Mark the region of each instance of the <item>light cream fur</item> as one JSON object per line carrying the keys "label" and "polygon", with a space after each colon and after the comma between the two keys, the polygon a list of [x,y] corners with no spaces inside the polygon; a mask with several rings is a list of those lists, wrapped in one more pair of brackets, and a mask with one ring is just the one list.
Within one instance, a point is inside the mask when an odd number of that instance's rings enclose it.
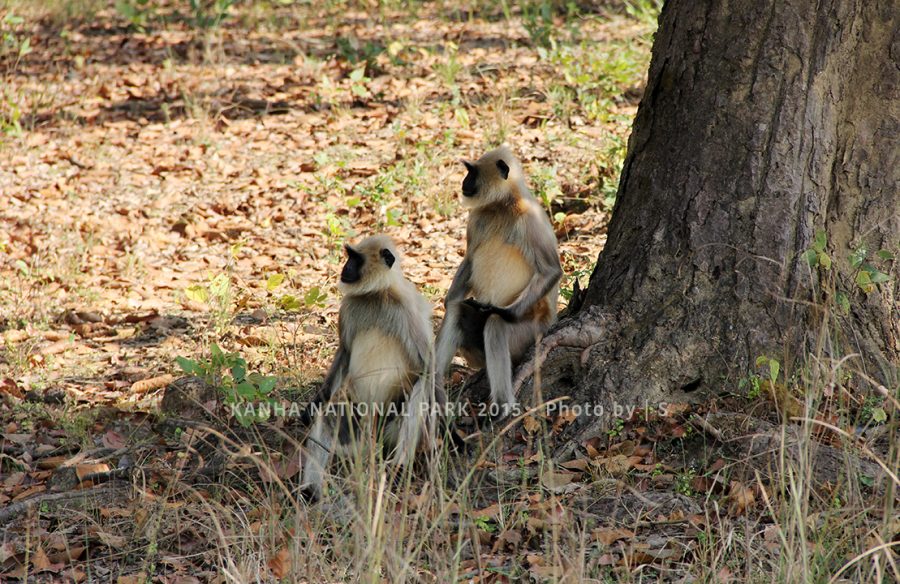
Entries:
{"label": "light cream fur", "polygon": [[497,306],[506,306],[511,304],[525,288],[534,274],[534,270],[526,261],[519,248],[506,243],[498,236],[481,244],[472,257],[472,270],[471,285],[473,296],[480,301]]}
{"label": "light cream fur", "polygon": [[387,404],[397,396],[408,393],[418,374],[412,367],[409,359],[399,341],[377,329],[370,329],[359,334],[355,338],[348,371],[350,398],[353,402],[373,404],[378,403]]}

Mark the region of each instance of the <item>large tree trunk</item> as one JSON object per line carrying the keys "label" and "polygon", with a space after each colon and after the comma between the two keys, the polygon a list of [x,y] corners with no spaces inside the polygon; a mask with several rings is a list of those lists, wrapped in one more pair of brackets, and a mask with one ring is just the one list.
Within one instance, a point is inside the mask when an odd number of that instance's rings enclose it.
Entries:
{"label": "large tree trunk", "polygon": [[[861,355],[852,365],[872,378],[896,388],[899,341],[897,262],[875,258],[878,250],[890,250],[897,258],[900,239],[900,35],[895,0],[735,0],[669,0],[662,11],[645,93],[636,117],[606,244],[593,273],[579,314],[564,320],[544,344],[543,393],[567,393],[579,401],[611,406],[680,401],[716,391],[737,389],[736,379],[752,371],[758,355],[774,357],[789,371],[815,347],[836,359],[854,352]],[[864,246],[869,262],[893,279],[862,291],[849,255]],[[814,245],[818,230],[825,231],[831,268],[810,267],[803,254]],[[823,343],[818,336],[826,320],[843,335],[844,344]]]}

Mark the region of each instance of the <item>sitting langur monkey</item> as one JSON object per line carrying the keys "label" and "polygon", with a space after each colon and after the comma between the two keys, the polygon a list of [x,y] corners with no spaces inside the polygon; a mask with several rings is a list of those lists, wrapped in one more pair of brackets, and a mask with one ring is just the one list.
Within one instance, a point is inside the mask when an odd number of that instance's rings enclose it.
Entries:
{"label": "sitting langur monkey", "polygon": [[[339,288],[343,294],[339,315],[339,346],[322,387],[311,403],[319,406],[305,446],[307,455],[303,470],[302,490],[313,500],[321,496],[325,472],[332,454],[348,444],[352,436],[366,435],[355,423],[364,420],[374,422],[375,417],[384,412],[403,412],[400,416],[382,416],[385,443],[396,443],[392,462],[403,464],[411,462],[423,433],[430,441],[433,428],[427,423],[433,413],[434,395],[433,353],[431,305],[402,274],[399,256],[394,242],[386,235],[374,235],[353,246],[345,246],[348,257],[341,274]],[[346,410],[355,410],[356,415],[350,415]]]}
{"label": "sitting langur monkey", "polygon": [[562,272],[557,250],[557,241],[548,217],[526,186],[521,165],[506,145],[487,153],[474,163],[463,161],[468,172],[462,184],[462,205],[470,209],[466,254],[455,275],[445,300],[446,315],[438,333],[436,353],[436,371],[440,388],[454,356],[459,350],[471,367],[486,367],[491,391],[491,398],[501,416],[509,415],[517,404],[512,385],[512,365],[519,362],[538,336],[545,332],[555,320],[557,311],[558,285]]}

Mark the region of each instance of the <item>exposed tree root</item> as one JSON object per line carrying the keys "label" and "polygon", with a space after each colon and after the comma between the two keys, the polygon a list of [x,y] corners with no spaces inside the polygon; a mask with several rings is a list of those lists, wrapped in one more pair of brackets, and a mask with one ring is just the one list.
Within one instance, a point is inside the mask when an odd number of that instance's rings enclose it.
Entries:
{"label": "exposed tree root", "polygon": [[516,372],[513,382],[514,392],[518,395],[522,385],[538,371],[554,349],[563,347],[584,350],[596,345],[609,335],[609,318],[595,309],[581,312],[570,320],[563,321],[564,324],[541,341],[532,352],[532,357],[520,365]]}

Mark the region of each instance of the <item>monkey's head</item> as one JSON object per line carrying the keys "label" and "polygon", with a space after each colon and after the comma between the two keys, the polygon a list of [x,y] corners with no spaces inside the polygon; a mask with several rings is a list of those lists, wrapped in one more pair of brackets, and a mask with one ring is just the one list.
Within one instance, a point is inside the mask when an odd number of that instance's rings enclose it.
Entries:
{"label": "monkey's head", "polygon": [[395,278],[402,277],[400,266],[400,257],[395,244],[390,237],[383,235],[373,235],[354,245],[346,244],[345,249],[348,256],[341,273],[339,288],[346,295],[362,295],[382,290],[387,289]]}
{"label": "monkey's head", "polygon": [[519,187],[522,180],[522,172],[521,165],[508,146],[504,145],[485,154],[475,162],[462,161],[468,171],[462,185],[462,205],[469,208],[475,208],[491,204],[507,198],[511,193],[516,193],[520,190],[512,187]]}

